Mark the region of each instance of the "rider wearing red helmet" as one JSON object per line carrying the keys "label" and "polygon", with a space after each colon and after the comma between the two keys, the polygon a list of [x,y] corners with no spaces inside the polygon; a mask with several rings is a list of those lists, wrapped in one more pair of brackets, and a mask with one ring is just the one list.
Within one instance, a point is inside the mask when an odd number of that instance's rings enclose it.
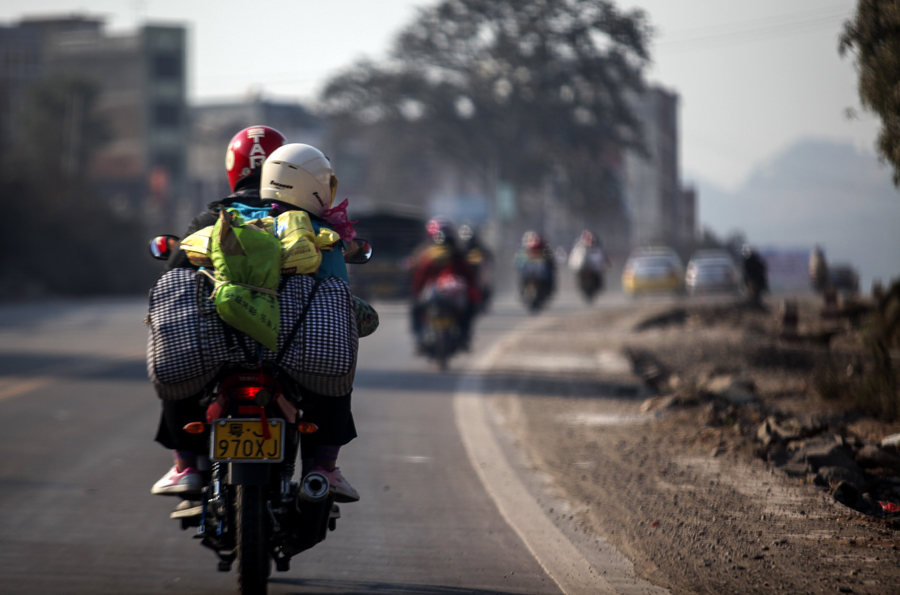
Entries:
{"label": "rider wearing red helmet", "polygon": [[[163,410],[155,441],[174,451],[175,465],[150,489],[153,494],[191,496],[191,500],[183,501],[189,507],[177,509],[173,515],[186,516],[198,514],[200,507],[193,499],[203,486],[200,472],[208,466],[206,437],[200,434],[189,434],[183,430],[185,424],[205,419],[205,408],[199,404],[201,394],[175,401],[163,400]],[[252,126],[237,133],[228,144],[225,161],[227,176],[233,193],[227,197],[209,204],[208,209],[193,219],[183,237],[216,223],[220,209],[237,204],[263,208],[291,201],[262,198],[260,192],[262,167],[267,157],[285,144],[285,137],[275,129],[264,126]],[[343,501],[358,501],[359,495],[339,473],[335,465],[339,447],[357,436],[350,408],[350,394],[339,397],[318,398],[317,413],[320,427],[331,430],[314,434],[321,443],[315,450],[316,465],[325,467],[333,484],[343,496]],[[181,249],[169,259],[167,269],[194,267]]]}
{"label": "rider wearing red helmet", "polygon": [[226,169],[229,183],[234,193],[245,188],[259,188],[259,177],[263,163],[268,155],[286,142],[285,137],[278,131],[273,128],[265,126],[254,126],[244,129],[237,133],[230,141],[226,152]]}
{"label": "rider wearing red helmet", "polygon": [[[303,209],[315,218],[322,214],[322,203],[316,210],[309,194],[314,195],[320,204],[324,201],[314,190],[320,190],[330,208],[336,188],[337,179],[326,156],[313,147],[299,144],[285,145],[284,136],[276,130],[262,125],[243,129],[233,137],[227,148],[225,166],[233,194],[208,205],[208,210],[195,217],[184,236],[216,223],[220,210],[229,207],[269,210],[269,216],[276,211]],[[172,515],[186,516],[198,514],[201,508],[193,499],[204,483],[201,474],[208,464],[206,437],[201,434],[189,434],[183,430],[185,424],[205,419],[205,409],[199,402],[202,392],[194,396],[174,401],[164,400],[162,414],[155,441],[174,451],[175,465],[150,489],[153,494],[190,496],[187,507],[176,511]],[[336,464],[340,447],[354,439],[357,435],[351,411],[351,395],[325,396],[303,389],[305,419],[319,425],[319,430],[301,441],[307,443],[300,447],[320,472],[326,475],[334,488],[338,502],[352,502],[359,500],[359,494],[344,478]],[[180,249],[177,256],[170,260],[169,268],[194,267]],[[338,268],[347,276],[342,253],[331,267],[336,276],[340,276]],[[308,187],[302,188],[293,181],[292,174],[309,182]],[[275,167],[272,173],[266,173],[266,184],[261,184],[263,168]]]}
{"label": "rider wearing red helmet", "polygon": [[[263,163],[268,155],[286,143],[284,135],[275,129],[267,126],[251,126],[240,131],[232,138],[228,145],[225,158],[225,163],[228,180],[233,193],[227,197],[213,202],[207,205],[208,209],[193,219],[183,237],[187,236],[216,222],[219,209],[227,207],[236,202],[253,206],[262,206],[260,195],[260,176]],[[193,267],[184,251],[180,250],[169,259],[167,269]]]}
{"label": "rider wearing red helmet", "polygon": [[422,291],[428,284],[434,282],[443,272],[448,271],[462,278],[466,282],[468,294],[468,304],[460,322],[462,348],[468,350],[475,310],[481,299],[476,276],[459,245],[455,228],[451,222],[441,217],[436,217],[427,223],[426,228],[429,238],[428,243],[417,251],[414,257],[412,285],[413,306],[411,312],[413,332],[418,342],[421,338],[422,327],[421,320],[423,305],[419,300]]}

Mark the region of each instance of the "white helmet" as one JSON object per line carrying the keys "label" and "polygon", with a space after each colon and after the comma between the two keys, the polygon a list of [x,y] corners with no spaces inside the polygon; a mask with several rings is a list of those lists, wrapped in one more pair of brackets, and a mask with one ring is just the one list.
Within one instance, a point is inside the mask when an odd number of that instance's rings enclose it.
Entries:
{"label": "white helmet", "polygon": [[260,197],[266,199],[273,199],[296,206],[315,216],[321,216],[323,211],[332,207],[337,186],[337,179],[327,157],[319,150],[309,145],[293,143],[281,146],[270,154],[263,164],[261,174]]}

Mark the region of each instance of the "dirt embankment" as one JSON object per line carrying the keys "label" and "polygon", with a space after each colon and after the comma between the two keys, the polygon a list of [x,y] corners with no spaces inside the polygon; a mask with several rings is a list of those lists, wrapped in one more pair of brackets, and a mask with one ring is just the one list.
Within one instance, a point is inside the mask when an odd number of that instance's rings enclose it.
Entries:
{"label": "dirt embankment", "polygon": [[[900,432],[900,427],[856,412],[852,402],[824,399],[821,394],[837,387],[860,387],[847,379],[868,377],[872,364],[860,334],[848,320],[823,320],[817,302],[800,302],[797,332],[783,333],[777,306],[767,311],[711,304],[689,305],[663,309],[648,320],[635,318],[634,313],[602,311],[552,321],[507,352],[497,365],[511,369],[541,353],[553,353],[557,360],[610,362],[611,353],[626,354],[650,393],[635,391],[623,371],[608,366],[560,371],[558,383],[546,381],[549,373],[521,370],[519,396],[496,399],[499,411],[517,410],[513,430],[535,467],[552,476],[560,496],[569,500],[578,512],[568,521],[608,539],[633,561],[639,575],[676,593],[900,593],[900,523],[883,507],[900,501],[900,455],[894,447],[881,447],[884,437]],[[536,377],[544,378],[547,390],[535,390]]]}

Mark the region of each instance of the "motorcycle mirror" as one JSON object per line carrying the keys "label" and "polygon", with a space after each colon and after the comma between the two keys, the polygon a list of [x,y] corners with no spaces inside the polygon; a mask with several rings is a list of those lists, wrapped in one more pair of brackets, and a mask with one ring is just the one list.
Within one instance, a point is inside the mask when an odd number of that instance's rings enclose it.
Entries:
{"label": "motorcycle mirror", "polygon": [[371,245],[367,240],[361,239],[355,239],[347,243],[344,252],[345,262],[351,264],[363,264],[367,262],[371,259],[373,253],[373,249]]}
{"label": "motorcycle mirror", "polygon": [[169,235],[162,235],[153,238],[150,242],[149,249],[152,257],[158,260],[168,260],[177,247],[180,240],[177,236]]}

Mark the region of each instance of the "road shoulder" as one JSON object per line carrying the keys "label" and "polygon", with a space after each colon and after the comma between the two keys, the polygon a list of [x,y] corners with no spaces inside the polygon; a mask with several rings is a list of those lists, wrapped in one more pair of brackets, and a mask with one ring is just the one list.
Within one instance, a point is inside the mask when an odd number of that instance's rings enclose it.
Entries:
{"label": "road shoulder", "polygon": [[[818,592],[888,593],[898,586],[898,554],[892,533],[839,506],[813,486],[786,477],[746,452],[722,447],[721,431],[709,431],[700,408],[690,408],[657,414],[641,411],[646,395],[628,388],[627,376],[599,366],[579,370],[577,363],[603,360],[642,340],[686,350],[692,341],[731,341],[734,337],[704,336],[692,330],[668,330],[637,338],[624,318],[600,311],[562,317],[542,316],[542,323],[527,330],[493,360],[490,375],[508,379],[508,391],[494,391],[487,401],[498,436],[508,433],[510,443],[521,452],[529,471],[519,475],[546,478],[536,486],[539,499],[551,494],[558,503],[543,509],[565,533],[592,535],[609,543],[634,563],[636,575],[675,593]],[[555,362],[570,362],[570,368],[555,371],[530,367],[542,352],[553,354]],[[565,502],[562,515],[558,502]]]}
{"label": "road shoulder", "polygon": [[567,504],[554,498],[541,485],[539,476],[528,470],[520,453],[512,448],[508,436],[501,436],[495,418],[497,410],[488,406],[485,399],[486,379],[497,359],[524,338],[535,323],[531,322],[523,331],[515,332],[499,342],[477,366],[476,374],[461,380],[454,398],[454,410],[457,427],[473,467],[503,517],[521,539],[545,571],[566,595],[653,593],[663,595],[664,591],[636,578],[630,562],[616,551],[608,542],[596,535],[574,535],[568,526],[560,527],[551,515],[557,510],[557,516],[567,508]]}

